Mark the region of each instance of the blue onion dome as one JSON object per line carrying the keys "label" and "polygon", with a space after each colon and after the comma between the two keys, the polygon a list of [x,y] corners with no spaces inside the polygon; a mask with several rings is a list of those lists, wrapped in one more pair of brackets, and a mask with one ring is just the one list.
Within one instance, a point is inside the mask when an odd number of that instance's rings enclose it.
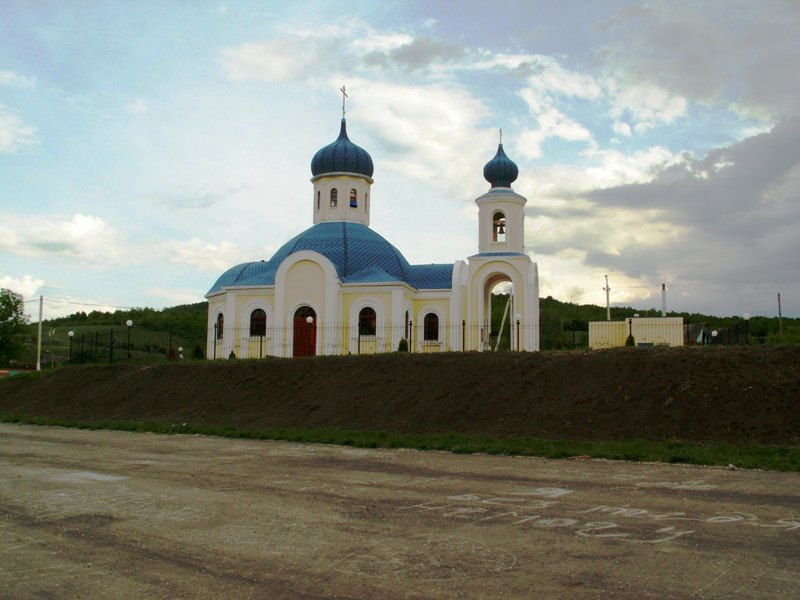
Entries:
{"label": "blue onion dome", "polygon": [[346,129],[346,122],[343,117],[339,137],[332,143],[320,149],[314,156],[311,162],[312,176],[317,176],[328,173],[356,173],[371,178],[374,170],[372,158],[366,151],[349,140]]}
{"label": "blue onion dome", "polygon": [[517,165],[505,154],[502,143],[499,143],[496,155],[484,166],[483,173],[485,179],[490,183],[492,188],[501,187],[511,188],[511,183],[517,179],[519,172]]}

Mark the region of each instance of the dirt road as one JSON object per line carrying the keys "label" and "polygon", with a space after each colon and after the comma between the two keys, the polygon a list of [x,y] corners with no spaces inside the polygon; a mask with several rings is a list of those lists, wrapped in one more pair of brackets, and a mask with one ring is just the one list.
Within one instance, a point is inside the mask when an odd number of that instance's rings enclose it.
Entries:
{"label": "dirt road", "polygon": [[201,437],[85,431],[0,424],[0,598],[396,598],[796,598],[800,583],[800,475],[697,467],[427,453],[404,450],[373,450]]}

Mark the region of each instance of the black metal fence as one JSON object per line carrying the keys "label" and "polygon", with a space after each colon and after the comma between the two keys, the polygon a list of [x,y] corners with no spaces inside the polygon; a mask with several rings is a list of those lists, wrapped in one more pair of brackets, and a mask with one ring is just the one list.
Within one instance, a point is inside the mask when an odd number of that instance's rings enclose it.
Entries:
{"label": "black metal fence", "polygon": [[[538,326],[513,323],[502,328],[466,323],[440,323],[436,328],[410,322],[362,330],[355,326],[336,324],[312,325],[310,329],[305,325],[265,328],[259,336],[247,329],[227,327],[220,333],[215,327],[199,329],[88,326],[67,332],[62,330],[56,338],[43,338],[42,364],[46,366],[66,362],[70,364],[99,363],[112,364],[131,361],[182,360],[283,357],[314,355],[374,354],[403,350],[427,353],[458,351],[512,351],[533,349],[538,334],[540,350],[589,348],[588,323],[576,321],[542,320]],[[684,345],[740,344],[755,343],[759,340],[749,333],[746,322],[717,328],[700,323],[684,323]]]}
{"label": "black metal fence", "polygon": [[[205,355],[207,333],[205,329],[190,330],[168,328],[164,330],[157,330],[142,328],[112,328],[90,327],[83,331],[69,331],[66,358],[70,364],[97,363],[112,364],[122,362],[165,359],[204,359]],[[47,346],[43,345],[43,363],[47,363]]]}
{"label": "black metal fence", "polygon": [[684,340],[685,345],[734,345],[756,343],[762,343],[764,338],[753,335],[750,331],[749,323],[745,322],[741,322],[728,326],[722,326],[716,327],[707,325],[704,323],[684,323],[684,330],[685,335]]}
{"label": "black metal fence", "polygon": [[515,323],[493,332],[487,325],[470,325],[463,321],[459,323],[418,324],[413,322],[365,328],[346,324],[322,324],[300,322],[296,325],[265,327],[256,333],[247,328],[226,327],[220,331],[216,326],[211,329],[208,357],[212,359],[227,358],[263,358],[268,356],[283,357],[319,355],[374,354],[402,350],[412,352],[434,353],[456,351],[516,350],[533,350],[538,327]]}

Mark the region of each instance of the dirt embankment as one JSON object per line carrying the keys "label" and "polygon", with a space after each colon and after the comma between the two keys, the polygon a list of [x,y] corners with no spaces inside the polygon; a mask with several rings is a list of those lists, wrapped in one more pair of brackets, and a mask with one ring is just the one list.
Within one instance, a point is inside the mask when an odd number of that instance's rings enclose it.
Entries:
{"label": "dirt embankment", "polygon": [[339,427],[344,429],[395,432],[439,432],[593,440],[634,439],[669,439],[800,444],[800,346],[742,346],[709,348],[630,348],[590,352],[405,354],[144,365],[122,365],[63,368],[37,378],[0,381],[0,413],[84,421],[146,421],[231,426],[250,429]]}

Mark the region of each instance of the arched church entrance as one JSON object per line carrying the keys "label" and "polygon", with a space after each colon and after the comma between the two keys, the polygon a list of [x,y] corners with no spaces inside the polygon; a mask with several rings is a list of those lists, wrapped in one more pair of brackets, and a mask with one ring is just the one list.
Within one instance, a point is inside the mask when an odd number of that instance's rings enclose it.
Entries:
{"label": "arched church entrance", "polygon": [[317,319],[315,311],[310,306],[302,306],[295,311],[293,322],[293,357],[310,356],[316,355],[316,337]]}
{"label": "arched church entrance", "polygon": [[495,273],[486,280],[482,293],[482,308],[481,312],[483,316],[482,331],[482,349],[486,351],[495,351],[516,349],[516,341],[515,318],[516,318],[514,286],[510,277],[504,273]]}

